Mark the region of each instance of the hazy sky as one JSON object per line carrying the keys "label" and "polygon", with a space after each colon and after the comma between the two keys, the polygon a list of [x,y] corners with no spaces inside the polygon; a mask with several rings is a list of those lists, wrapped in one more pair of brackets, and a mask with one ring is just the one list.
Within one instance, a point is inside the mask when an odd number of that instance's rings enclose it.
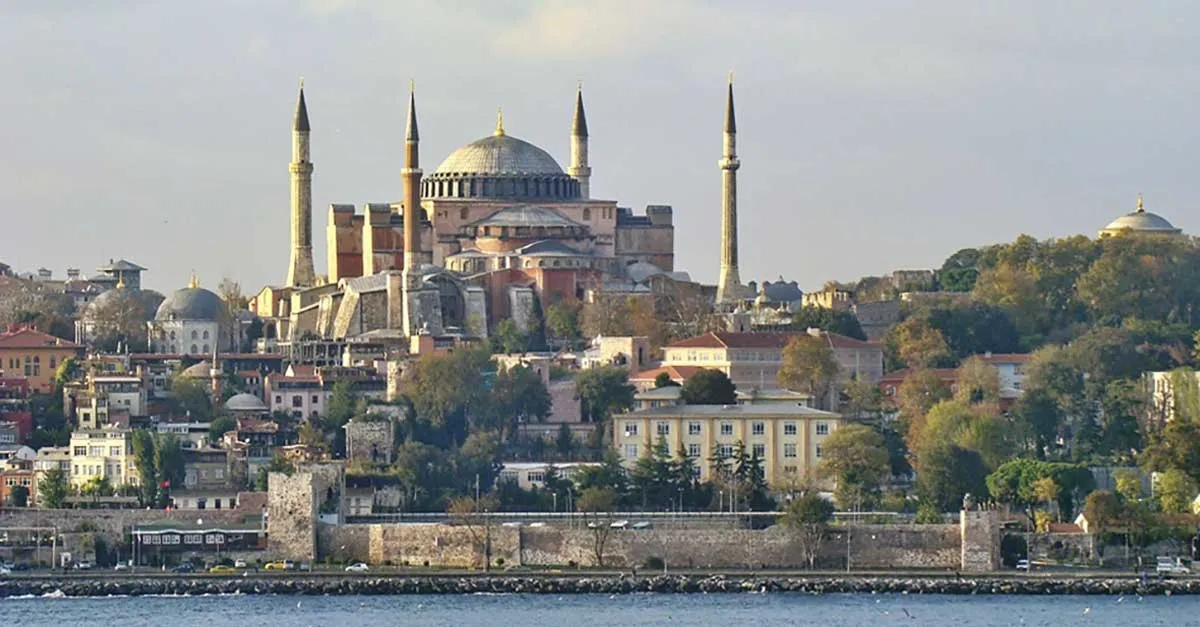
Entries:
{"label": "hazy sky", "polygon": [[742,279],[773,280],[780,274],[811,290],[827,280],[937,265],[957,248],[1011,239],[1022,232],[1045,237],[1094,232],[1145,194],[1147,206],[1190,233],[1200,231],[1196,212],[1200,5],[1182,0],[1012,0],[1000,2],[949,0],[204,0],[0,0],[0,200],[6,227],[0,231],[0,259],[19,269],[93,267],[119,256],[151,268],[145,283],[162,290],[183,286],[193,268],[210,288],[224,275],[240,280],[247,292],[284,279],[287,270],[290,127],[298,76],[304,76],[313,131],[315,255],[319,273],[325,270],[324,230],[328,203],[399,200],[405,94],[409,78],[416,80],[423,168],[430,173],[454,148],[491,133],[497,106],[503,106],[508,133],[544,147],[565,167],[575,82],[583,79],[591,136],[592,194],[640,210],[649,203],[675,207],[677,267],[704,281],[715,281],[718,261],[721,124],[726,73],[736,71]]}

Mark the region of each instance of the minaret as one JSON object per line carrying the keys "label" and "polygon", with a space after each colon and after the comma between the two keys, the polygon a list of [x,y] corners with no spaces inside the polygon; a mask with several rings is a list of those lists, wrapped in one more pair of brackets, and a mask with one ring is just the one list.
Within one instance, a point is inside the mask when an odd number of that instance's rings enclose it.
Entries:
{"label": "minaret", "polygon": [[405,159],[402,171],[404,220],[404,271],[415,270],[423,263],[431,263],[431,260],[426,260],[420,248],[421,209],[420,194],[422,171],[419,166],[419,158],[418,154],[419,136],[415,105],[415,93],[411,81],[405,140]]}
{"label": "minaret", "polygon": [[740,298],[740,280],[738,266],[737,205],[736,173],[741,164],[736,155],[736,128],[732,76],[731,72],[729,80],[723,140],[723,158],[718,162],[722,173],[722,223],[720,273],[717,288],[717,303],[724,303]]}
{"label": "minaret", "polygon": [[582,83],[578,88],[570,139],[571,159],[568,174],[578,182],[581,198],[586,200],[590,198],[589,186],[591,170],[588,164],[588,132],[582,94]]}
{"label": "minaret", "polygon": [[287,282],[288,287],[308,287],[314,284],[315,273],[312,252],[312,206],[311,181],[313,166],[310,160],[310,128],[303,87],[301,81],[292,134],[292,161],[289,166],[291,194],[291,251]]}

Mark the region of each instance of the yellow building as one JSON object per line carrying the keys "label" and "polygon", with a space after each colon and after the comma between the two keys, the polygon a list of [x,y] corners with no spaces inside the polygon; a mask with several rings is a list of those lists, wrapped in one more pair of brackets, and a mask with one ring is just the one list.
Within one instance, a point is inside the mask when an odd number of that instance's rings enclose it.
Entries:
{"label": "yellow building", "polygon": [[766,482],[774,488],[781,488],[812,470],[821,460],[823,440],[840,426],[840,415],[795,404],[741,404],[737,405],[673,405],[648,408],[617,416],[613,420],[613,441],[625,467],[630,469],[661,437],[667,445],[672,459],[683,454],[693,459],[700,472],[699,480],[706,481],[713,479],[712,459],[715,453],[732,456],[738,442],[743,442],[747,452],[761,458]]}
{"label": "yellow building", "polygon": [[80,355],[83,350],[82,346],[37,330],[28,326],[11,327],[7,332],[0,333],[0,369],[6,377],[26,377],[31,391],[43,393],[52,392],[56,369],[63,360]]}
{"label": "yellow building", "polygon": [[107,478],[113,489],[125,484],[136,485],[140,483],[132,448],[132,431],[125,429],[102,429],[100,430],[82,430],[73,432],[70,439],[70,474],[71,484],[76,490],[96,478]]}

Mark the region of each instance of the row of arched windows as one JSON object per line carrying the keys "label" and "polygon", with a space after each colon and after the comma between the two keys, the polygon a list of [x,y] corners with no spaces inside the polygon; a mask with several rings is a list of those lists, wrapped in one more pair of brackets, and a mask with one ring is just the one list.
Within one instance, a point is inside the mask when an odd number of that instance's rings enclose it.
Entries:
{"label": "row of arched windows", "polygon": [[439,178],[435,175],[422,181],[422,196],[429,198],[466,198],[483,197],[577,199],[581,194],[578,181],[566,176],[542,178],[534,177],[501,177]]}

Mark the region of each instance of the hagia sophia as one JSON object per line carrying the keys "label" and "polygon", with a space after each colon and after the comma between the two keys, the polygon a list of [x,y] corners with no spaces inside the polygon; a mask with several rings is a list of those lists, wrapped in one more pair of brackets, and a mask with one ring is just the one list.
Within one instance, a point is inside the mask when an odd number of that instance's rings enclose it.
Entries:
{"label": "hagia sophia", "polygon": [[[483,338],[498,320],[509,318],[527,329],[541,308],[559,300],[582,301],[597,291],[637,291],[653,280],[691,281],[675,269],[673,210],[669,205],[650,205],[641,216],[613,201],[591,197],[587,123],[582,88],[577,91],[569,131],[569,164],[565,171],[548,151],[509,134],[499,112],[493,132],[454,151],[427,177],[420,168],[416,94],[410,90],[400,202],[368,203],[359,211],[351,204],[332,203],[327,214],[327,275],[317,275],[313,259],[310,139],[311,129],[304,89],[301,84],[292,128],[291,199],[291,256],[285,285],[264,287],[251,302],[251,309],[266,321],[266,334],[283,342],[303,337],[340,340],[368,333]],[[728,104],[727,137],[732,134],[732,84]],[[726,195],[737,193],[727,182]]]}

